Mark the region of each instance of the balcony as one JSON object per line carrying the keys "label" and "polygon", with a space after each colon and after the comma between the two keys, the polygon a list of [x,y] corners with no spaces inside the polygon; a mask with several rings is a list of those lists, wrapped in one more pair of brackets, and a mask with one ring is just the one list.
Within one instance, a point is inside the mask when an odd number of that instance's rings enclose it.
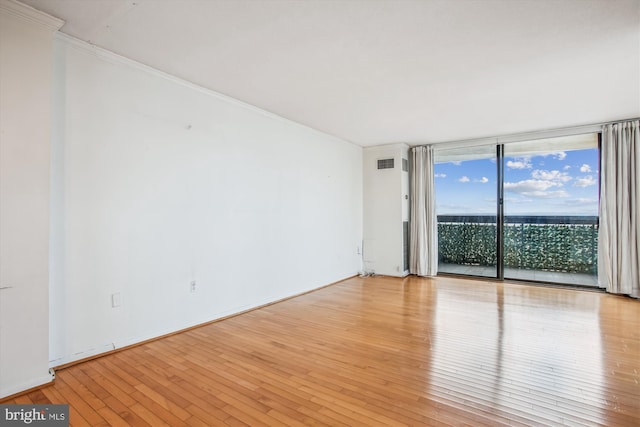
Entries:
{"label": "balcony", "polygon": [[[505,278],[569,284],[574,285],[597,286],[597,252],[598,218],[594,216],[506,216],[504,226],[504,268]],[[438,220],[439,258],[439,272],[491,277],[496,277],[496,217],[488,215],[465,216],[461,215],[439,215]]]}

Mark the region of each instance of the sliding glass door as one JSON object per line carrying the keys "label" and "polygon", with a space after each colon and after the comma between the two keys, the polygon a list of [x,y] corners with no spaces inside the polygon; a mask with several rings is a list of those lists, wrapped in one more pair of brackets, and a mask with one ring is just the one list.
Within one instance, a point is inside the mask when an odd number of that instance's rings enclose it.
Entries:
{"label": "sliding glass door", "polygon": [[436,207],[438,218],[438,226],[439,272],[487,277],[497,277],[496,203],[497,162],[495,145],[469,148],[447,150],[437,152],[435,165],[436,199]]}
{"label": "sliding glass door", "polygon": [[597,133],[577,136],[514,143],[504,145],[504,240],[505,278],[582,285],[597,286],[598,181],[599,158]]}
{"label": "sliding glass door", "polygon": [[598,134],[583,135],[459,149],[437,150],[435,170],[439,247],[439,272],[445,273],[591,286],[597,286],[598,176],[599,157]]}

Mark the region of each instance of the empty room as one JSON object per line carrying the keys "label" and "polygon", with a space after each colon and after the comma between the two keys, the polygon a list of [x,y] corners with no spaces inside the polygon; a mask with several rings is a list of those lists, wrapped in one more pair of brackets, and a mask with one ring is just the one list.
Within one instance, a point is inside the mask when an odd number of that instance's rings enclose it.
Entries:
{"label": "empty room", "polygon": [[0,425],[111,426],[640,426],[640,0],[0,0]]}

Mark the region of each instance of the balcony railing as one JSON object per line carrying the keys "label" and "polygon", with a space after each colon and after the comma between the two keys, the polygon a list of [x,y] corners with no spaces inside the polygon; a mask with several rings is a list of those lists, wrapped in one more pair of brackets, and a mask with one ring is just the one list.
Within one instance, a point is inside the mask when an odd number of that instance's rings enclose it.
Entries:
{"label": "balcony railing", "polygon": [[[597,251],[598,217],[592,216],[506,216],[504,223],[504,267],[531,270],[538,270],[554,272],[597,274]],[[496,265],[496,216],[438,215],[439,259],[441,263],[467,265],[492,266]]]}

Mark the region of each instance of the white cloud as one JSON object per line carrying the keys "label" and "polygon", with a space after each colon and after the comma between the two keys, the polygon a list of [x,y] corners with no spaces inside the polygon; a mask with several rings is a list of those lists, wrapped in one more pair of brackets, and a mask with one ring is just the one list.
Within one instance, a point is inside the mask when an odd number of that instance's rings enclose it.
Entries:
{"label": "white cloud", "polygon": [[524,196],[511,197],[505,196],[504,198],[504,202],[508,204],[528,204],[534,201],[533,200],[533,199],[522,197]]}
{"label": "white cloud", "polygon": [[592,186],[597,184],[597,182],[593,176],[589,175],[579,178],[577,178],[573,185],[573,186],[578,187],[585,187]]}
{"label": "white cloud", "polygon": [[460,166],[462,162],[463,161],[454,161],[450,162],[450,163],[456,166]]}
{"label": "white cloud", "polygon": [[489,179],[486,177],[482,177],[481,179],[477,179],[473,181],[475,182],[482,183],[484,184],[489,182]]}
{"label": "white cloud", "polygon": [[529,158],[515,158],[517,159],[507,161],[506,166],[511,169],[528,169],[532,168],[531,159]]}
{"label": "white cloud", "polygon": [[566,152],[562,151],[557,151],[559,152],[551,152],[543,154],[541,155],[545,157],[550,156],[551,156],[557,160],[559,160],[561,161],[565,159],[567,155]]}
{"label": "white cloud", "polygon": [[551,181],[530,179],[513,183],[511,182],[505,182],[504,187],[505,191],[506,191],[524,194],[537,191],[544,191],[550,188],[558,186],[558,184]]}
{"label": "white cloud", "polygon": [[562,182],[566,182],[572,179],[567,172],[561,172],[557,170],[548,171],[546,170],[534,170],[531,175],[533,179]]}
{"label": "white cloud", "polygon": [[466,183],[470,181],[470,179],[466,176],[462,176],[458,181],[462,183]]}
{"label": "white cloud", "polygon": [[437,172],[435,175],[434,173],[434,177],[437,178],[446,178],[447,175],[443,173],[438,174]]}
{"label": "white cloud", "polygon": [[562,198],[569,197],[569,193],[563,190],[558,190],[556,191],[536,191],[526,195],[533,197],[542,198]]}
{"label": "white cloud", "polygon": [[587,173],[592,171],[590,166],[587,164],[583,164],[580,168],[580,172],[585,173]]}
{"label": "white cloud", "polygon": [[570,170],[571,168],[571,166],[569,165],[565,165],[563,168],[563,170]]}
{"label": "white cloud", "polygon": [[538,179],[530,179],[517,182],[505,182],[504,187],[505,192],[517,193],[524,196],[538,198],[551,198],[568,197],[569,195],[566,191],[562,190],[547,191],[556,187],[561,187],[563,183],[555,181]]}

